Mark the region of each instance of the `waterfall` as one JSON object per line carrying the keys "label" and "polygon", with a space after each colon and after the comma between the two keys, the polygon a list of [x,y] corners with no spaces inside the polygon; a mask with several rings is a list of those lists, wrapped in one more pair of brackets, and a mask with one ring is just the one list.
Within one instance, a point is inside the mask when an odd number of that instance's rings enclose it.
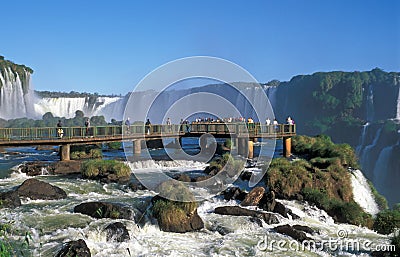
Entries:
{"label": "waterfall", "polygon": [[367,89],[368,90],[367,97],[366,108],[366,112],[367,122],[373,121],[374,119],[375,112],[374,109],[374,94],[373,92],[374,88],[372,84],[370,84]]}
{"label": "waterfall", "polygon": [[356,148],[356,152],[357,156],[360,156],[361,151],[365,143],[365,140],[367,128],[368,127],[370,123],[368,121],[367,123],[363,125],[362,132],[360,138],[360,142],[358,146]]}
{"label": "waterfall", "polygon": [[366,146],[360,153],[360,162],[363,168],[364,169],[371,168],[370,170],[372,171],[375,165],[376,164],[372,163],[372,166],[368,164],[371,164],[371,156],[370,156],[373,149],[374,149],[378,142],[382,131],[382,128],[379,128],[376,132],[372,143],[371,144]]}
{"label": "waterfall", "polygon": [[397,101],[396,117],[396,120],[400,121],[400,86],[399,84],[399,89]]}
{"label": "waterfall", "polygon": [[378,205],[375,200],[375,198],[367,181],[367,180],[363,174],[360,170],[354,170],[356,171],[352,171],[351,182],[353,190],[353,193],[354,201],[358,203],[364,210],[372,215],[376,215],[379,211],[379,209]]}
{"label": "waterfall", "polygon": [[[30,74],[27,70],[23,70],[23,74],[19,74],[19,72],[14,72],[9,66],[4,69],[0,69],[0,118],[7,119],[18,118],[25,117],[33,115],[33,104],[32,95],[29,90]],[[20,76],[23,75],[23,78]]]}
{"label": "waterfall", "polygon": [[386,181],[388,178],[388,173],[390,173],[391,172],[390,167],[390,161],[392,153],[394,146],[388,146],[383,149],[380,153],[374,168],[373,170],[374,184],[377,190],[381,192],[386,191],[386,185],[387,187]]}

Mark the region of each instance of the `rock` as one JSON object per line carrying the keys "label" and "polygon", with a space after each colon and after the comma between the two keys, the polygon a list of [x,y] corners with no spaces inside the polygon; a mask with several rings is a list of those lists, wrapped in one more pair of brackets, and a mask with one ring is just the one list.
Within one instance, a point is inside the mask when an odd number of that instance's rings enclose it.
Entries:
{"label": "rock", "polygon": [[301,231],[302,231],[309,234],[314,234],[315,232],[314,230],[307,226],[301,225],[296,224],[296,225],[291,226],[296,230]]}
{"label": "rock", "polygon": [[209,167],[211,166],[207,166],[204,171],[204,173],[205,173],[211,176],[215,176],[220,171],[217,167],[213,166]]}
{"label": "rock", "polygon": [[262,219],[268,224],[274,224],[279,223],[278,217],[275,214],[271,213],[261,212],[259,211],[246,209],[238,206],[223,206],[215,208],[214,213],[222,215],[242,216],[246,216],[255,217]]}
{"label": "rock", "polygon": [[91,257],[90,249],[87,246],[85,241],[81,239],[78,239],[80,240],[67,242],[58,253],[55,257]]}
{"label": "rock", "polygon": [[191,178],[186,174],[179,174],[176,176],[174,176],[174,180],[175,179],[182,182],[191,182]]}
{"label": "rock", "polygon": [[53,164],[53,173],[56,174],[64,175],[73,174],[81,174],[81,166],[82,162],[81,161],[71,160],[69,161],[60,161]]}
{"label": "rock", "polygon": [[240,178],[244,181],[249,181],[253,173],[249,171],[243,171],[240,176]]}
{"label": "rock", "polygon": [[242,191],[239,187],[231,187],[222,192],[223,195],[225,200],[236,200],[243,201],[245,198],[247,194],[247,193]]}
{"label": "rock", "polygon": [[260,208],[267,211],[273,211],[276,205],[275,196],[275,192],[273,191],[269,191],[268,193],[264,193],[264,194],[258,205],[259,207]]}
{"label": "rock", "polygon": [[74,212],[84,214],[98,219],[102,218],[121,219],[134,220],[134,212],[126,207],[114,203],[100,202],[86,202],[78,205],[74,207]]}
{"label": "rock", "polygon": [[242,206],[258,206],[259,203],[263,196],[265,192],[265,188],[261,187],[255,187],[247,194],[245,198],[241,203]]}
{"label": "rock", "polygon": [[45,162],[28,162],[26,163],[25,163],[20,166],[20,170],[21,172],[26,174],[29,176],[35,176],[47,174],[52,174],[53,170],[53,169],[50,164],[51,163]]}
{"label": "rock", "polygon": [[67,195],[65,191],[58,187],[42,181],[35,179],[31,178],[33,179],[28,179],[23,182],[17,189],[16,191],[20,197],[26,197],[31,199],[34,200],[38,199],[49,200],[63,199],[67,197]]}
{"label": "rock", "polygon": [[7,192],[1,192],[0,195],[0,208],[15,208],[19,206],[21,206],[21,201],[16,191],[9,191]]}
{"label": "rock", "polygon": [[305,232],[298,230],[289,225],[282,225],[274,228],[275,231],[282,234],[287,235],[297,240],[298,241],[302,242],[305,240],[312,240],[312,238],[308,237]]}
{"label": "rock", "polygon": [[204,228],[204,224],[197,212],[197,206],[196,202],[179,202],[173,201],[157,196],[152,199],[153,205],[153,209],[152,207],[154,217],[157,219],[160,230],[168,232],[184,233],[187,232],[199,230]]}
{"label": "rock", "polygon": [[259,227],[263,227],[263,225],[261,219],[257,217],[250,217],[250,218],[249,220],[253,223],[257,224]]}
{"label": "rock", "polygon": [[128,184],[128,188],[129,188],[133,191],[135,192],[139,190],[146,190],[147,188],[139,182],[133,182]]}
{"label": "rock", "polygon": [[41,151],[57,151],[57,148],[53,147],[55,146],[47,145],[40,145],[36,147],[36,150]]}
{"label": "rock", "polygon": [[207,180],[213,177],[209,175],[204,175],[206,176],[199,176],[191,179],[191,182],[199,182]]}
{"label": "rock", "polygon": [[293,219],[299,219],[300,217],[292,212],[291,210],[287,208],[281,203],[276,201],[276,203],[273,212],[281,214],[283,217],[288,218],[289,218],[289,214],[292,218]]}
{"label": "rock", "polygon": [[107,237],[107,241],[109,241],[122,242],[130,240],[129,232],[124,224],[120,222],[114,222],[116,223],[109,224],[104,230],[106,231]]}

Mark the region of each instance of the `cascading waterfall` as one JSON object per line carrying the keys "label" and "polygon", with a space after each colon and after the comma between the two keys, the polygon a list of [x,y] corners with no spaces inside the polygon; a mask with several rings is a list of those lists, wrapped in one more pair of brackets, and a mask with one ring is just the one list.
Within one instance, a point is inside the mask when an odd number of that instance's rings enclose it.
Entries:
{"label": "cascading waterfall", "polygon": [[33,110],[33,102],[32,95],[29,90],[30,74],[27,70],[24,70],[24,78],[21,78],[19,72],[14,72],[9,66],[5,70],[0,69],[0,82],[1,80],[0,89],[0,118],[7,119],[19,118],[28,116],[32,116],[35,114],[30,110]]}
{"label": "cascading waterfall", "polygon": [[399,89],[397,101],[396,117],[397,122],[398,121],[400,121],[400,87],[399,85]]}
{"label": "cascading waterfall", "polygon": [[358,203],[365,211],[373,215],[375,215],[379,212],[379,208],[372,193],[371,189],[366,179],[361,171],[362,170],[354,170],[356,171],[352,171],[351,182],[353,190],[354,201]]}

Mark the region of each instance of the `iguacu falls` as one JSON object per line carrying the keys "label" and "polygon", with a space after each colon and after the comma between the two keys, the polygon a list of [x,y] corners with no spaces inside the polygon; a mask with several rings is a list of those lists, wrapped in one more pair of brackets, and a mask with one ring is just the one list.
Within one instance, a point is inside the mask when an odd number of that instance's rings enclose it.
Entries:
{"label": "iguacu falls", "polygon": [[[319,72],[309,75],[298,75],[287,81],[270,81],[258,87],[251,83],[236,81],[231,83],[242,92],[222,83],[210,84],[197,87],[166,90],[160,93],[153,90],[133,92],[136,106],[146,106],[151,98],[159,105],[168,108],[184,97],[203,92],[221,96],[238,109],[243,117],[258,117],[255,109],[248,106],[247,102],[260,102],[263,91],[267,95],[277,121],[288,126],[296,126],[296,135],[291,138],[292,154],[285,157],[286,141],[279,139],[272,145],[269,139],[261,138],[250,143],[254,148],[254,158],[245,155],[235,160],[229,153],[241,145],[221,138],[215,139],[216,151],[209,160],[171,160],[169,153],[178,151],[177,145],[181,146],[185,153],[195,155],[202,151],[202,140],[195,137],[182,137],[179,143],[171,139],[165,147],[153,146],[145,141],[151,160],[143,158],[143,146],[132,141],[121,144],[110,142],[99,144],[71,146],[71,160],[60,161],[63,150],[59,145],[0,146],[0,237],[0,256],[364,256],[395,253],[396,215],[399,215],[400,190],[400,73],[383,71],[377,68],[366,72]],[[90,140],[98,136],[95,123],[101,121],[116,127],[126,125],[124,112],[131,95],[111,96],[92,94],[34,91],[30,84],[32,69],[2,59],[0,63],[0,124],[1,136],[23,124],[41,124],[54,132],[58,120],[81,127],[82,140]],[[184,183],[200,183],[219,173],[224,165],[238,166],[242,161],[243,165],[236,180],[216,195],[206,188],[195,188],[197,195],[202,195],[202,200],[195,202],[193,196],[188,195]],[[175,179],[172,184],[159,184],[172,194],[183,187],[183,195],[192,200],[182,202],[169,200],[147,188],[137,174],[151,178],[159,170]],[[167,122],[158,108],[152,108],[148,114],[154,126]],[[171,116],[170,130],[176,122],[181,132],[189,133],[192,127],[179,124],[179,117]],[[255,187],[248,186],[252,176],[265,173]],[[266,166],[265,152],[272,152],[271,165]],[[127,153],[136,154],[139,146],[139,158],[131,162]],[[189,109],[197,102],[184,102],[180,108]],[[76,121],[90,120],[92,124],[85,129],[83,123],[76,125]],[[265,125],[265,114],[262,120],[254,119],[255,124]],[[286,124],[289,114],[295,123]],[[183,117],[191,120],[187,123],[195,124],[194,117]],[[60,142],[67,139],[57,135]],[[65,123],[62,128],[69,131]]]}

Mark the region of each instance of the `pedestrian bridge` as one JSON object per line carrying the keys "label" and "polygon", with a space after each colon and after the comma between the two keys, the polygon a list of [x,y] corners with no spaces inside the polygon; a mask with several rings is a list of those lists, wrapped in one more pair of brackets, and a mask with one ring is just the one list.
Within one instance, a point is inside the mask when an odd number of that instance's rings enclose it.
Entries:
{"label": "pedestrian bridge", "polygon": [[146,140],[166,138],[199,137],[205,134],[209,134],[217,138],[229,138],[233,139],[234,145],[238,146],[239,153],[244,154],[249,150],[250,144],[248,141],[259,138],[278,139],[285,139],[284,148],[285,156],[290,155],[290,140],[292,136],[296,135],[296,126],[283,124],[275,125],[266,125],[258,123],[193,123],[189,124],[168,125],[154,124],[148,127],[142,124],[126,126],[117,126],[113,125],[105,126],[94,126],[89,128],[81,127],[62,127],[62,135],[59,133],[58,128],[52,127],[9,128],[0,128],[0,146],[12,146],[51,145],[61,145],[61,160],[69,160],[69,149],[71,144],[90,144],[117,141],[134,141],[134,152],[139,154],[141,140]]}

